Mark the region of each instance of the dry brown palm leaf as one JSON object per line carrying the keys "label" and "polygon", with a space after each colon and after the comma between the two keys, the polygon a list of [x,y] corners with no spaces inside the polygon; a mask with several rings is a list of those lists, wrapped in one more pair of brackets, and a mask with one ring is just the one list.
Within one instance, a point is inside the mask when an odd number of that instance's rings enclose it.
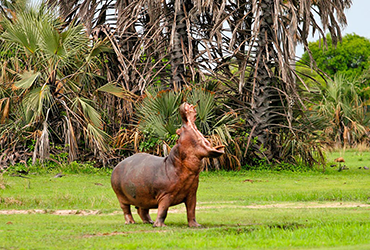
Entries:
{"label": "dry brown palm leaf", "polygon": [[68,147],[68,158],[69,162],[73,162],[73,161],[77,160],[78,154],[78,148],[77,139],[75,135],[75,130],[73,126],[72,125],[71,119],[69,117],[65,117],[64,121],[64,127],[65,143]]}
{"label": "dry brown palm leaf", "polygon": [[[10,98],[8,97],[6,98],[4,98],[0,99],[0,112],[2,113],[0,121],[1,124],[4,124],[7,120],[9,118],[10,104]],[[4,107],[3,108],[3,103],[5,103]]]}
{"label": "dry brown palm leaf", "polygon": [[140,142],[141,138],[139,131],[135,128],[132,129],[122,128],[113,139],[113,143],[115,150],[127,150],[135,152],[138,152],[138,146]]}

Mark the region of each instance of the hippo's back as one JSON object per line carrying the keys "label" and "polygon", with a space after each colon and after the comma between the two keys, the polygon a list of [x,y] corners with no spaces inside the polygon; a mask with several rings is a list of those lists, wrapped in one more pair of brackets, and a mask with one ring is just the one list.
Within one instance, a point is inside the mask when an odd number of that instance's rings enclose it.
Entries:
{"label": "hippo's back", "polygon": [[125,159],[118,164],[114,169],[112,173],[111,180],[112,187],[117,195],[123,195],[127,199],[132,200],[136,200],[137,196],[149,196],[156,195],[152,192],[156,192],[152,187],[160,180],[163,173],[164,158],[144,153],[139,153]]}
{"label": "hippo's back", "polygon": [[152,155],[145,153],[139,153],[131,156],[125,159],[118,164],[114,169],[112,173],[112,182],[121,180],[130,179],[132,180],[137,178],[141,178],[148,175],[152,172],[157,172],[161,167],[163,163],[164,158]]}

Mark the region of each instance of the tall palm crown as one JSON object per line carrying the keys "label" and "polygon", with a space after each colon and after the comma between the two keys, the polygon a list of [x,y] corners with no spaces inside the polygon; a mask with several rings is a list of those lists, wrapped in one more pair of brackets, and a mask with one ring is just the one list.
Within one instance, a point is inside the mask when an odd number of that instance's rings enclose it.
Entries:
{"label": "tall palm crown", "polygon": [[[35,158],[39,150],[40,158],[47,158],[49,147],[49,140],[55,143],[60,143],[64,141],[68,148],[69,155],[71,162],[77,158],[77,147],[83,136],[87,147],[94,149],[97,154],[104,154],[108,149],[106,140],[108,136],[103,130],[103,125],[100,115],[95,108],[95,103],[91,100],[92,92],[89,87],[91,83],[98,85],[100,78],[98,69],[101,62],[98,56],[101,51],[108,51],[107,47],[101,43],[91,44],[82,25],[68,25],[60,20],[53,10],[42,5],[36,8],[28,8],[24,10],[18,10],[14,17],[1,21],[4,31],[0,36],[0,41],[4,51],[9,52],[0,58],[0,63],[2,67],[0,87],[4,88],[11,101],[8,121],[0,125],[5,127],[15,124],[23,128],[18,130],[26,134],[32,134],[36,141],[34,153]],[[0,130],[2,136],[8,136],[8,134],[14,134],[14,130],[8,128]]]}

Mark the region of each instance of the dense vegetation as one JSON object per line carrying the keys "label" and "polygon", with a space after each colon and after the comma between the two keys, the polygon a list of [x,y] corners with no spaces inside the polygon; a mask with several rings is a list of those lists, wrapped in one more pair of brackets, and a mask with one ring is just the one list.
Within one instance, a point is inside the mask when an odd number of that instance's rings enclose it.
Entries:
{"label": "dense vegetation", "polygon": [[[308,55],[315,56],[316,50],[306,41],[311,27],[317,29],[325,42],[336,44],[340,37],[340,25],[345,24],[344,10],[352,5],[350,0],[332,1],[225,1],[178,0],[162,1],[135,0],[131,1],[99,1],[95,5],[90,0],[69,2],[50,0],[45,5],[30,7],[19,1],[2,0],[0,12],[0,63],[2,69],[0,79],[0,167],[20,163],[27,165],[48,159],[59,165],[63,161],[94,161],[98,165],[113,165],[118,160],[137,151],[145,151],[164,156],[176,141],[176,129],[179,125],[177,107],[184,100],[197,105],[198,115],[197,126],[213,144],[226,144],[226,154],[218,160],[207,162],[206,168],[237,169],[268,164],[291,164],[312,166],[325,160],[321,148],[329,142],[352,145],[366,141],[368,129],[364,97],[355,81],[336,78],[323,85],[306,84],[305,79],[294,66],[296,45],[301,42],[307,50]],[[319,24],[312,12],[318,12],[323,28]],[[365,72],[368,66],[361,64]],[[328,30],[331,36],[324,34]]]}
{"label": "dense vegetation", "polygon": [[305,52],[297,65],[298,70],[305,83],[309,85],[311,89],[318,91],[320,98],[312,107],[324,120],[328,122],[325,131],[329,138],[340,147],[361,144],[369,144],[369,119],[368,106],[370,98],[369,91],[369,71],[370,43],[369,39],[353,34],[348,34],[342,38],[342,42],[334,46],[331,42],[331,36],[327,34],[327,44],[321,39],[315,42],[309,44],[310,51],[317,67],[317,71],[313,71],[304,65],[310,64],[309,53]]}

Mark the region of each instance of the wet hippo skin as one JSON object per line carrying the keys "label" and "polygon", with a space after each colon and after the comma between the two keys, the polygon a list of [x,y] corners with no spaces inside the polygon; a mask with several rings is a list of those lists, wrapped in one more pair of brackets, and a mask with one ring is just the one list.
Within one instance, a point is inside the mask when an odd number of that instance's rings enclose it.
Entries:
{"label": "wet hippo skin", "polygon": [[[199,176],[202,166],[202,159],[205,157],[218,157],[224,153],[224,145],[212,147],[210,143],[200,132],[195,125],[196,111],[194,106],[184,102],[179,109],[182,120],[182,127],[176,131],[179,136],[177,143],[172,149],[167,157],[160,157],[144,153],[139,153],[125,159],[116,166],[112,173],[111,180],[112,188],[116,194],[124,214],[126,224],[135,223],[131,213],[131,205],[136,207],[139,215],[144,223],[154,223],[153,226],[165,226],[164,221],[167,215],[168,208],[181,203],[185,203],[187,212],[188,226],[193,227],[201,226],[195,220],[196,194],[198,188]],[[149,214],[149,209],[158,208],[158,214],[155,222],[153,222]]]}

